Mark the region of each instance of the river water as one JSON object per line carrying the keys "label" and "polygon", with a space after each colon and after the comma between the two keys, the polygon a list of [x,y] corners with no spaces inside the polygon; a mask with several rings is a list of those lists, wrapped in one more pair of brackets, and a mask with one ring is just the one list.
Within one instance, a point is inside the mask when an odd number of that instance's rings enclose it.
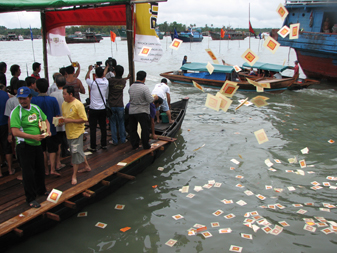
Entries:
{"label": "river water", "polygon": [[[327,176],[337,176],[336,165],[336,143],[330,144],[329,139],[337,141],[336,131],[337,85],[322,82],[322,84],[299,91],[286,91],[281,94],[262,94],[269,97],[268,105],[260,108],[253,106],[244,106],[235,111],[239,99],[254,98],[258,93],[237,92],[233,98],[233,103],[227,113],[214,111],[204,106],[207,93],[216,94],[217,90],[208,88],[204,94],[193,87],[170,83],[172,102],[188,95],[190,99],[185,119],[177,141],[151,166],[134,180],[103,200],[84,209],[88,213],[88,217],[72,217],[50,230],[36,236],[10,249],[9,252],[216,252],[229,252],[231,245],[243,247],[242,252],[334,252],[337,248],[337,233],[324,234],[321,230],[328,228],[315,226],[315,233],[304,230],[305,222],[302,218],[313,218],[315,223],[320,222],[313,217],[323,217],[332,224],[337,221],[335,208],[324,208],[323,203],[336,204],[336,181],[326,179]],[[241,65],[244,61],[240,56],[248,47],[250,41],[213,41],[205,36],[203,43],[183,44],[177,52],[168,48],[170,41],[166,37],[162,42],[164,54],[159,63],[146,64],[136,63],[136,71],[145,70],[148,74],[146,83],[151,89],[161,80],[160,73],[179,69],[184,55],[188,55],[188,61],[204,62],[211,61],[204,49],[211,48],[215,55],[229,63]],[[108,58],[111,54],[111,43],[106,37],[100,44],[69,45],[73,60],[81,63],[80,77],[83,82],[88,65]],[[22,80],[26,75],[26,63],[29,69],[34,60],[31,41],[17,42],[1,42],[0,56],[9,66],[17,62],[22,68]],[[262,46],[262,41],[251,39],[251,48],[260,56],[260,61],[281,64],[285,61],[292,65],[297,56],[287,48],[280,48],[274,55]],[[246,213],[256,211],[270,223],[269,227],[274,228],[281,220],[289,223],[279,235],[266,234],[261,228],[256,232],[243,224]],[[127,69],[127,47],[125,41],[117,41],[112,48],[114,58]],[[68,57],[49,57],[50,75],[60,67],[69,65]],[[206,238],[201,234],[188,236],[188,230],[196,224],[205,225],[213,237]],[[269,141],[259,145],[253,133],[264,128]],[[34,46],[36,61],[42,62],[41,41],[34,40]],[[207,185],[210,180],[221,183],[221,187],[204,188],[201,192],[194,191],[194,187]],[[309,167],[301,169],[299,163],[289,164],[288,158],[304,159]],[[311,189],[313,180],[319,182],[323,188],[317,190]],[[170,239],[178,240],[172,248],[164,244]],[[231,228],[232,233],[220,234],[219,228]],[[276,171],[272,171],[264,162],[269,158]],[[97,222],[107,223],[106,229],[94,227]],[[285,209],[263,207],[280,203]],[[116,203],[125,205],[124,210],[114,210]],[[252,234],[252,239],[241,238],[241,233]],[[303,170],[304,176],[285,170]],[[188,193],[181,193],[178,189],[188,185]],[[119,232],[123,227],[132,227],[127,233]],[[302,154],[300,150],[306,147],[310,150],[308,154]],[[256,198],[257,193],[266,196],[264,201]],[[223,204],[222,199],[233,200],[233,204]],[[183,215],[182,219],[176,220],[171,217],[178,214]],[[220,216],[212,215],[217,210],[224,211]],[[225,219],[227,214],[235,214],[233,219]],[[128,94],[125,88],[124,102],[128,101]],[[212,227],[211,222],[218,222],[220,227]],[[231,162],[233,158],[239,161],[239,166]],[[245,194],[246,189],[255,194],[251,196]],[[323,186],[323,182],[329,182],[332,187]],[[186,197],[189,192],[196,195],[192,198]],[[236,203],[241,200],[247,203],[242,206]],[[308,211],[302,214],[296,212],[301,209]],[[304,205],[311,201],[315,206]],[[276,163],[273,159],[279,159],[281,163]],[[303,204],[297,208],[292,204]],[[160,172],[157,167],[165,167]],[[273,188],[266,190],[266,185]],[[7,72],[8,81],[11,75]],[[244,188],[237,187],[240,183]]]}

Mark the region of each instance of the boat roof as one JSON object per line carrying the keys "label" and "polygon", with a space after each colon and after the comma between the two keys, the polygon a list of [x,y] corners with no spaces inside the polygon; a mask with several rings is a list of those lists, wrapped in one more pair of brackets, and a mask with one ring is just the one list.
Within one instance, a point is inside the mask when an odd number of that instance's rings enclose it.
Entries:
{"label": "boat roof", "polygon": [[264,70],[272,71],[277,72],[281,72],[287,69],[292,68],[291,66],[283,65],[273,64],[269,63],[257,62],[252,66],[246,62],[242,65],[242,66],[246,68],[254,68]]}
{"label": "boat roof", "polygon": [[[207,67],[206,69],[207,63],[204,63],[192,62],[190,63],[185,64],[180,68],[183,70],[197,71],[201,71],[208,72]],[[213,68],[214,66],[214,71],[212,72],[223,73],[230,73],[234,70],[233,66],[229,66],[217,64],[212,64]]]}

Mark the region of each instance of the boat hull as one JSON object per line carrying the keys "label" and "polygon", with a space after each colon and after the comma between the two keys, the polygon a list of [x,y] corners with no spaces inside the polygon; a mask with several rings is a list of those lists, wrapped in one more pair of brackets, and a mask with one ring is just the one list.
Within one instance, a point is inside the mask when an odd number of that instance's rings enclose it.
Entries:
{"label": "boat hull", "polygon": [[[193,85],[193,81],[197,82],[200,85],[211,88],[221,88],[226,80],[214,80],[199,78],[191,77],[177,74],[173,74],[173,72],[166,72],[159,75],[166,78],[173,82],[177,83]],[[290,87],[295,83],[295,78],[285,78],[280,80],[274,79],[270,79],[270,83],[271,89],[264,89],[265,92],[278,93],[284,92],[286,90]],[[239,90],[244,91],[256,92],[256,87],[253,85],[245,81],[241,82],[237,82],[238,87],[239,85]],[[312,83],[306,82],[304,87],[307,87]],[[268,82],[265,78],[264,82]],[[315,82],[319,83],[316,80]]]}
{"label": "boat hull", "polygon": [[[182,36],[178,35],[178,39],[183,41],[184,42],[202,42],[203,38],[202,34],[201,36]],[[175,35],[171,34],[171,39],[174,40],[174,36]]]}
{"label": "boat hull", "polygon": [[72,44],[87,43],[99,43],[100,41],[101,40],[93,39],[83,39],[67,38],[66,36],[66,43],[68,44]]}
{"label": "boat hull", "polygon": [[233,34],[225,33],[224,38],[221,38],[220,33],[210,32],[210,37],[211,35],[212,40],[243,40],[248,36],[246,36],[242,34]]}

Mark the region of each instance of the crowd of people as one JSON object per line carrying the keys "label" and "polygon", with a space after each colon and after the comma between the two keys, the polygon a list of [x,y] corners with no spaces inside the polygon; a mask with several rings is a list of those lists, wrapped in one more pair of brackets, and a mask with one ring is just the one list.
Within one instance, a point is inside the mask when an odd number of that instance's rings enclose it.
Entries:
{"label": "crowd of people", "polygon": [[[157,139],[154,126],[155,122],[159,123],[159,109],[167,113],[170,125],[174,122],[171,117],[170,108],[170,90],[166,79],[162,79],[160,84],[157,84],[152,92],[145,84],[146,72],[142,71],[137,72],[136,82],[130,85],[129,91],[130,101],[124,109],[123,92],[130,75],[123,79],[124,69],[115,59],[109,58],[104,67],[90,65],[84,81],[88,85],[89,97],[86,101],[87,109],[81,101],[80,94],[85,94],[85,89],[79,77],[81,66],[77,63],[59,69],[59,72],[53,74],[53,84],[49,85],[48,80],[40,77],[41,64],[37,62],[32,64],[33,73],[24,80],[20,80],[21,70],[19,65],[15,64],[10,67],[12,77],[9,83],[6,78],[7,64],[0,61],[0,144],[2,166],[7,166],[9,175],[15,174],[15,170],[12,165],[14,156],[17,160],[21,169],[21,173],[17,178],[23,181],[26,200],[30,207],[39,208],[40,204],[36,201],[37,196],[48,195],[45,184],[45,175],[62,176],[59,172],[66,165],[61,163],[61,157],[71,156],[71,165],[73,169],[71,184],[77,184],[77,173],[92,171],[85,155],[83,145],[85,129],[85,123],[89,122],[90,136],[90,145],[87,149],[92,152],[96,152],[98,148],[96,144],[96,129],[98,123],[100,131],[100,149],[107,149],[107,143],[114,145],[127,142],[127,132],[133,149],[150,149],[149,138],[152,133],[152,138]],[[111,140],[107,142],[107,113],[106,106],[110,108],[112,115],[108,117],[111,133]],[[141,127],[141,139],[137,133],[138,123]],[[54,119],[59,119],[58,124],[54,125]],[[91,79],[90,75],[94,69],[94,74]],[[0,177],[4,176],[0,168]]]}

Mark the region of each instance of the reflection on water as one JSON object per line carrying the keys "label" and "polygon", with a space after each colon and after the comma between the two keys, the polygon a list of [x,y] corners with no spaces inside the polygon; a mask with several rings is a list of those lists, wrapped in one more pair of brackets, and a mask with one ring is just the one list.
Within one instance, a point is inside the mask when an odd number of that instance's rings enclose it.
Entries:
{"label": "reflection on water", "polygon": [[[253,98],[257,93],[237,92],[233,98],[233,104],[227,113],[212,111],[204,106],[207,93],[216,94],[217,90],[207,88],[204,94],[193,87],[170,83],[173,101],[188,96],[190,100],[181,132],[177,136],[178,140],[150,167],[112,195],[97,203],[82,210],[88,212],[88,217],[79,218],[73,217],[61,223],[51,230],[34,237],[10,250],[10,252],[44,252],[174,252],[227,252],[231,245],[243,246],[243,252],[332,252],[336,247],[337,239],[335,233],[326,235],[316,226],[316,232],[310,232],[303,229],[305,224],[303,218],[323,217],[329,221],[336,221],[336,208],[330,208],[330,212],[322,211],[323,203],[336,204],[336,190],[325,186],[318,190],[313,190],[311,182],[328,182],[335,187],[337,181],[326,180],[326,176],[337,176],[336,167],[336,143],[332,144],[328,143],[329,138],[337,141],[336,130],[336,111],[337,105],[336,86],[328,82],[310,89],[295,91],[286,91],[281,94],[263,94],[269,98],[269,105],[264,107],[244,106],[235,111],[240,99]],[[205,62],[210,60],[204,49],[209,46],[217,57],[231,63],[241,65],[243,61],[240,56],[248,46],[248,40],[224,42],[219,53],[219,41],[208,41],[206,37],[203,42],[190,45],[186,43],[177,51],[165,50],[166,39],[162,41],[165,54],[160,62],[148,65],[136,62],[136,70],[144,69],[148,74],[146,84],[152,89],[161,78],[159,74],[165,71],[179,69],[183,55],[188,55],[189,61]],[[70,45],[74,60],[79,61],[82,67],[80,76],[83,81],[88,65],[107,58],[110,51],[110,41],[104,40],[96,45]],[[260,229],[255,234],[251,228],[243,226],[244,214],[255,210],[270,222],[272,228],[282,220],[290,224],[277,236],[267,234]],[[30,53],[31,42],[5,42],[8,49],[16,43],[22,43],[22,54],[13,55],[1,47],[0,52],[4,61],[9,64],[18,63],[25,67],[25,60],[33,58]],[[273,55],[263,48],[258,40],[252,39],[252,49],[259,53],[260,61],[282,64],[284,60],[288,61],[288,48],[281,48]],[[213,236],[206,239],[201,235],[188,236],[186,231],[197,223],[206,225]],[[114,56],[121,65],[127,66],[126,43],[118,41],[118,51],[114,51]],[[303,168],[304,176],[285,171],[301,169],[299,164],[289,164],[288,159],[294,157],[298,160],[305,159],[307,165],[314,166]],[[64,65],[68,65],[67,58],[49,57],[51,73]],[[262,128],[266,131],[269,141],[261,145],[257,143],[254,132]],[[220,188],[214,187],[197,192],[193,190],[195,186],[207,185],[209,179],[222,183]],[[229,234],[219,234],[218,228],[212,228],[210,222],[219,222],[221,228],[230,227],[233,232]],[[180,187],[189,185],[189,192],[196,195],[192,198],[187,198],[185,193],[179,192]],[[261,206],[279,203],[287,208],[282,209],[260,208]],[[246,196],[245,189],[264,196],[266,200],[262,201],[254,196]],[[270,159],[276,172],[269,170],[265,163],[265,159]],[[171,238],[179,241],[171,248],[164,244]],[[109,224],[104,230],[95,227],[97,221]],[[224,210],[224,215],[216,217],[211,213],[219,209]],[[241,237],[241,233],[253,234],[253,240],[248,240]],[[121,211],[113,209],[116,204],[125,204],[125,209]],[[270,185],[274,188],[282,188],[283,192],[276,192],[272,189],[267,190],[265,185]],[[233,200],[234,204],[225,205],[219,201],[224,199]],[[230,213],[236,214],[235,218],[228,220],[222,217]],[[297,58],[292,50],[289,59],[290,64]],[[171,216],[181,214],[184,218],[176,221]],[[300,150],[309,147],[309,154],[303,155]],[[244,200],[248,205],[240,206],[234,202]],[[128,226],[132,228],[123,234],[120,229]],[[241,164],[236,165],[229,160],[236,158]],[[124,103],[128,100],[127,88],[125,89]],[[300,209],[307,210],[305,214],[296,213]],[[36,47],[37,58],[43,59]],[[161,172],[156,169],[160,166],[166,168]],[[313,202],[314,206],[303,205],[308,202]],[[276,164],[273,159],[279,159],[282,163]],[[304,207],[294,207],[293,204],[302,204]],[[296,189],[292,192],[287,188],[292,186]],[[235,187],[241,183],[245,188]],[[242,174],[243,179],[235,178]],[[192,151],[204,145],[198,151]],[[158,184],[156,190],[151,187]]]}

